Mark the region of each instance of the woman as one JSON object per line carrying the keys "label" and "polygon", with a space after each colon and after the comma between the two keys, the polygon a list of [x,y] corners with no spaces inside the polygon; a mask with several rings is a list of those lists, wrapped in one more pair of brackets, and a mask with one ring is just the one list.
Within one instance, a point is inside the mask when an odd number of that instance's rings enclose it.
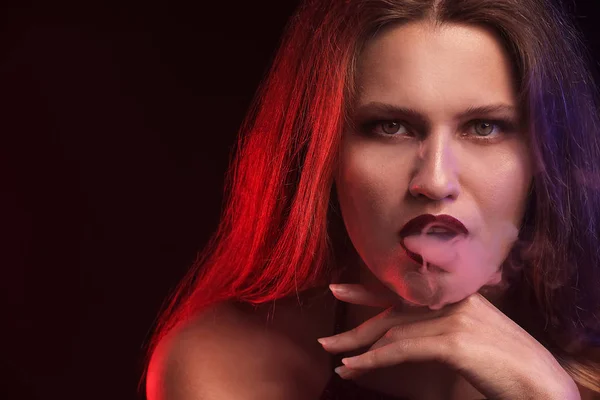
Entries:
{"label": "woman", "polygon": [[600,143],[595,91],[580,38],[562,10],[544,0],[306,0],[292,18],[272,68],[243,127],[229,179],[229,197],[218,232],[179,289],[158,328],[147,375],[147,393],[149,400],[230,399],[406,398],[411,399],[589,399],[600,394],[599,245],[600,199],[596,177],[600,171]]}

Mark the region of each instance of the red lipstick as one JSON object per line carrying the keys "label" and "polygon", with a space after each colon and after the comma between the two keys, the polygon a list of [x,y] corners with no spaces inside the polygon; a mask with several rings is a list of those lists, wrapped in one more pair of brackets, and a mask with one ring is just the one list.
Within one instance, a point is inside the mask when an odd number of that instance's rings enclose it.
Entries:
{"label": "red lipstick", "polygon": [[439,215],[435,216],[431,214],[424,214],[412,219],[405,224],[399,233],[402,238],[415,234],[420,234],[427,225],[432,225],[436,227],[442,227],[454,232],[457,234],[462,234],[467,235],[469,232],[462,222],[455,218],[449,215]]}

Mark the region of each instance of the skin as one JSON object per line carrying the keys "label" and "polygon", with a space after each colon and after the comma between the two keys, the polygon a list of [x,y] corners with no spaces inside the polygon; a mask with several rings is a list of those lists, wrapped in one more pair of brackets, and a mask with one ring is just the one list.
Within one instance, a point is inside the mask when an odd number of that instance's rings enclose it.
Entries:
{"label": "skin", "polygon": [[[526,133],[519,130],[520,122],[510,61],[493,33],[483,28],[452,25],[436,29],[424,21],[390,28],[368,43],[359,61],[358,73],[359,93],[352,125],[344,133],[335,181],[342,214],[348,234],[360,258],[363,277],[371,275],[394,293],[411,303],[437,309],[465,298],[487,285],[497,285],[501,279],[501,264],[506,258],[521,224],[532,178]],[[422,268],[408,257],[400,242],[399,232],[406,222],[424,213],[451,215],[460,220],[470,233],[449,250],[456,252],[443,272],[430,268]],[[422,114],[422,120],[402,113],[376,111],[371,107],[375,102],[413,109]],[[509,106],[515,110],[480,113],[464,117],[459,115],[469,108],[498,104]],[[483,122],[507,118],[515,127],[506,129]],[[411,236],[411,247],[428,248]],[[390,120],[366,127],[365,122]]]}
{"label": "skin", "polygon": [[[440,376],[432,372],[426,373],[427,386],[415,387],[405,382],[386,387],[390,394],[423,399],[479,399],[483,396],[488,399],[551,399],[582,400],[578,387],[549,351],[482,296],[476,293],[463,300],[439,310],[423,312],[423,308],[407,313],[389,303],[387,310],[363,323],[356,329],[319,340],[326,350],[332,353],[342,353],[366,346],[370,346],[367,352],[342,359],[343,366],[336,368],[336,372],[344,379],[355,379],[367,372],[408,362],[437,362],[449,367],[458,373],[467,385],[457,380],[445,387],[440,382]],[[360,285],[338,285],[331,288],[337,299],[350,303],[381,306],[388,300],[379,293]]]}
{"label": "skin", "polygon": [[[337,299],[349,303],[347,324],[356,328],[334,336],[318,339],[327,352],[347,354],[336,372],[345,379],[355,379],[374,369],[381,378],[357,382],[392,394],[420,398],[472,398],[519,399],[523,398],[580,399],[576,384],[546,349],[478,292],[502,283],[502,265],[514,243],[523,218],[532,177],[528,143],[518,111],[511,62],[494,33],[482,27],[451,25],[435,28],[424,21],[389,28],[367,44],[359,63],[359,90],[353,122],[344,134],[335,181],[342,215],[349,236],[359,256],[359,284],[331,287]],[[398,234],[404,224],[419,214],[448,214],[462,221],[470,232],[451,241],[421,234],[402,239]],[[461,115],[469,108],[498,104],[508,106],[508,110]],[[415,110],[420,114],[373,109],[374,102]],[[421,265],[409,258],[402,244],[428,261]],[[508,120],[508,124],[494,125],[497,120]],[[371,308],[361,314],[360,307]],[[436,369],[441,364],[450,369]],[[382,375],[385,366],[389,375]]]}
{"label": "skin", "polygon": [[[147,379],[149,399],[247,398],[317,399],[329,379],[330,353],[344,353],[344,366],[335,369],[344,379],[357,379],[358,384],[394,395],[417,399],[580,399],[576,385],[547,350],[476,291],[499,280],[499,268],[514,238],[514,228],[519,227],[531,178],[525,135],[499,135],[500,139],[486,146],[475,140],[467,119],[456,119],[456,115],[468,107],[500,102],[515,106],[508,60],[493,35],[482,29],[452,25],[436,31],[423,22],[384,31],[367,46],[360,63],[360,105],[377,101],[420,110],[429,124],[428,130],[411,120],[415,134],[388,141],[360,135],[349,129],[344,137],[336,185],[346,227],[362,263],[357,284],[332,287],[333,296],[348,304],[345,326],[357,327],[329,338],[333,331],[334,302],[318,288],[314,293],[301,293],[303,308],[296,297],[277,302],[277,308],[224,305],[200,316],[159,346],[150,365]],[[424,237],[404,243],[433,263],[452,270],[444,275],[417,274],[421,267],[406,258],[399,243],[398,232],[408,220],[422,213],[446,213],[461,219],[470,231],[469,239],[460,243],[428,243]],[[398,307],[400,297],[425,307]],[[362,306],[369,311],[361,314],[355,311]]]}

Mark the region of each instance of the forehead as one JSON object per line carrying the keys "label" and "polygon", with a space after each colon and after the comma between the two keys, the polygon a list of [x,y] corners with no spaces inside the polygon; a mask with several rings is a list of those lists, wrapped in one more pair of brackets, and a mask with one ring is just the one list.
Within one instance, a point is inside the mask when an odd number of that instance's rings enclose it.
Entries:
{"label": "forehead", "polygon": [[466,25],[446,25],[435,28],[426,22],[415,22],[389,28],[367,43],[359,59],[357,75],[358,91],[357,103],[381,102],[404,106],[440,115],[459,111],[468,107],[491,103],[515,104],[515,90],[510,60],[501,43],[491,30],[482,27]]}

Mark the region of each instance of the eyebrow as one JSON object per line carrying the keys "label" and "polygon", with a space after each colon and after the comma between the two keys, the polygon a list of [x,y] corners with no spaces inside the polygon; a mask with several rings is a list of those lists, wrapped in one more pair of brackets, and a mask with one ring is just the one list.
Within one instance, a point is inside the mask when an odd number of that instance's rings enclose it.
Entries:
{"label": "eyebrow", "polygon": [[[391,104],[379,102],[371,102],[364,105],[358,106],[354,113],[359,119],[366,117],[370,114],[381,114],[386,117],[392,117],[400,115],[404,116],[416,122],[424,127],[430,127],[430,120],[423,114],[415,109],[406,107],[402,107]],[[472,106],[454,116],[458,120],[471,118],[484,115],[495,114],[500,114],[509,115],[512,117],[517,117],[517,108],[511,105],[503,103],[492,104],[477,106]]]}

